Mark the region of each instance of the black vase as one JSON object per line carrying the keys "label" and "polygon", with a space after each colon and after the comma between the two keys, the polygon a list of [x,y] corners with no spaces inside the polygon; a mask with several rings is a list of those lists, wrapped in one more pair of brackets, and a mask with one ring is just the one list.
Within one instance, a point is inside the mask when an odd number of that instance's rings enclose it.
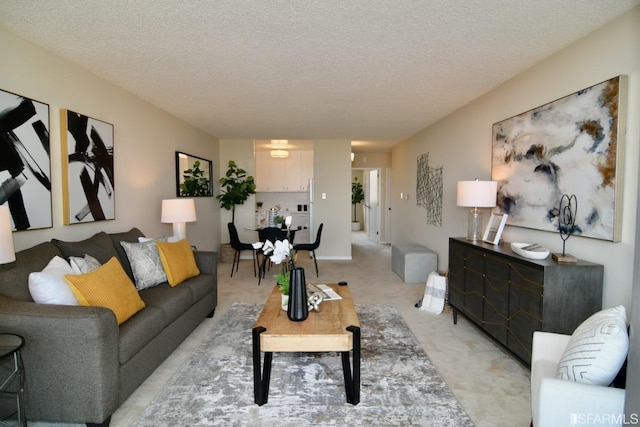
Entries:
{"label": "black vase", "polygon": [[304,321],[308,316],[307,294],[304,268],[297,267],[290,271],[290,279],[289,300],[287,312],[288,318],[293,321]]}

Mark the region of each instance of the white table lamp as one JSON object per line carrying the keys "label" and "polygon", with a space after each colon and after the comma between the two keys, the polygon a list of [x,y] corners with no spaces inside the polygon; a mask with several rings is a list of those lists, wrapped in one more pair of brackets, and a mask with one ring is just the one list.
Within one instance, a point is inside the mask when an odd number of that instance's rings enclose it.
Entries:
{"label": "white table lamp", "polygon": [[9,209],[7,205],[0,205],[0,264],[5,264],[10,263],[16,260],[13,240]]}
{"label": "white table lamp", "polygon": [[471,181],[459,181],[457,184],[457,205],[464,207],[472,207],[468,215],[467,234],[467,239],[473,241],[481,240],[482,234],[482,216],[481,212],[478,208],[496,207],[497,194],[497,181],[481,181],[477,180]]}
{"label": "white table lamp", "polygon": [[182,198],[178,199],[166,199],[162,201],[161,223],[173,223],[173,234],[181,240],[186,238],[186,222],[192,222],[196,221],[196,213],[194,199]]}

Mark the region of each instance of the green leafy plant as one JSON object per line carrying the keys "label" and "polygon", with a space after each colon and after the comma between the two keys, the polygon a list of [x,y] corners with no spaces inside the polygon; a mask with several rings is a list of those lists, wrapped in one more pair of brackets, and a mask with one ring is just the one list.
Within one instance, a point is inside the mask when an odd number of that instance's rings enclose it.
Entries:
{"label": "green leafy plant", "polygon": [[283,272],[275,274],[274,277],[276,280],[277,285],[279,289],[282,293],[284,295],[289,295],[290,277],[290,273],[287,271],[282,270],[284,271]]}
{"label": "green leafy plant", "polygon": [[248,176],[245,170],[238,167],[234,161],[230,160],[228,164],[228,169],[225,175],[220,180],[221,190],[220,194],[216,196],[220,203],[220,207],[232,211],[232,223],[235,223],[235,206],[239,204],[243,204],[251,194],[255,194],[256,187],[253,176]]}
{"label": "green leafy plant", "polygon": [[357,214],[356,205],[362,202],[365,198],[364,191],[362,183],[359,182],[357,177],[354,177],[354,181],[352,183],[352,194],[353,216],[353,222],[357,222]]}
{"label": "green leafy plant", "polygon": [[282,227],[282,226],[285,222],[285,217],[280,215],[276,215],[275,219],[274,217],[274,222],[276,225],[277,226]]}
{"label": "green leafy plant", "polygon": [[195,161],[192,168],[186,169],[183,173],[183,181],[180,185],[180,196],[211,196],[210,180],[205,175],[205,171],[200,168],[200,161]]}

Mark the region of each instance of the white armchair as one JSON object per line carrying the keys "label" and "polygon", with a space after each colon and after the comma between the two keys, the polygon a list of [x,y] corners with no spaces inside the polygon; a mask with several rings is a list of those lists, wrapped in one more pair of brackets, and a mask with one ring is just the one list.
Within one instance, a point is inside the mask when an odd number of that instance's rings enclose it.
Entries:
{"label": "white armchair", "polygon": [[533,337],[531,372],[531,388],[532,422],[534,427],[546,427],[591,425],[606,426],[622,426],[624,419],[625,390],[570,381],[555,378],[558,365],[571,336],[567,335],[535,331]]}

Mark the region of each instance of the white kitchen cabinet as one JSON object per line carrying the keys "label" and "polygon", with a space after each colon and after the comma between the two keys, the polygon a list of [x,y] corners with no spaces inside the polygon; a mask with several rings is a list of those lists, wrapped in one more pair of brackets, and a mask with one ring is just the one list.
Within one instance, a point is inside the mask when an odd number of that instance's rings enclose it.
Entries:
{"label": "white kitchen cabinet", "polygon": [[257,192],[294,192],[307,191],[309,179],[313,177],[313,151],[289,151],[289,155],[286,159],[270,157],[270,151],[256,151],[255,155],[256,169],[256,174],[255,179]]}

